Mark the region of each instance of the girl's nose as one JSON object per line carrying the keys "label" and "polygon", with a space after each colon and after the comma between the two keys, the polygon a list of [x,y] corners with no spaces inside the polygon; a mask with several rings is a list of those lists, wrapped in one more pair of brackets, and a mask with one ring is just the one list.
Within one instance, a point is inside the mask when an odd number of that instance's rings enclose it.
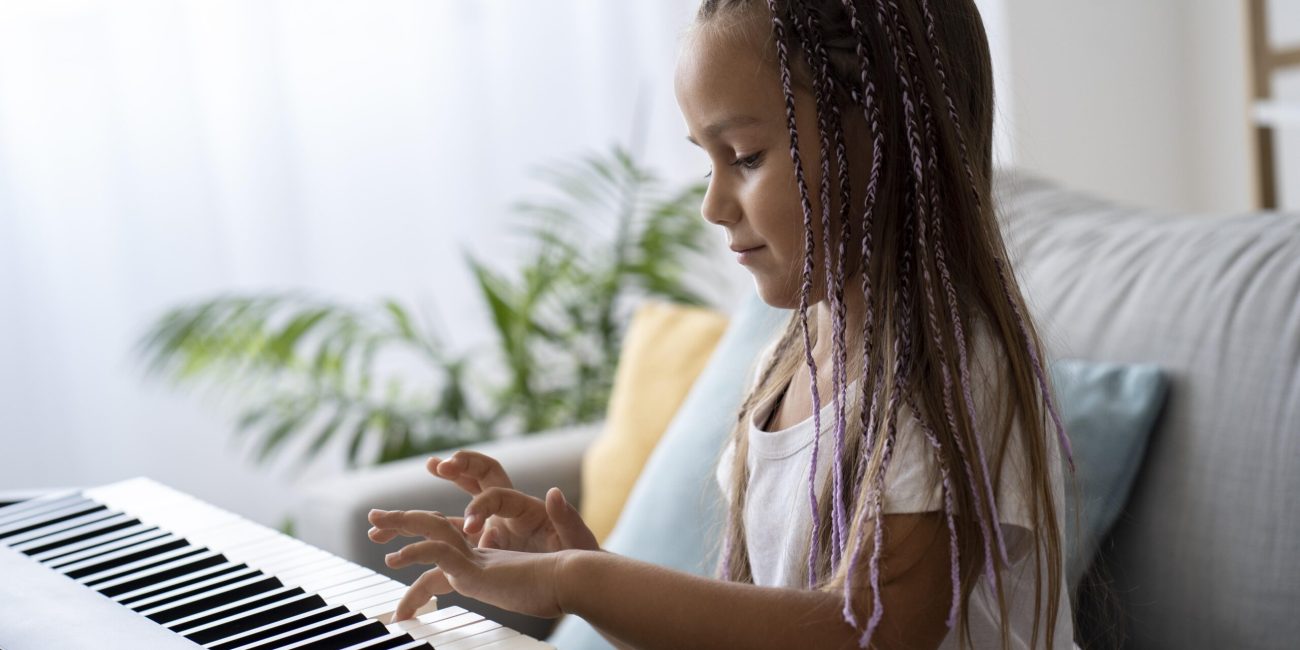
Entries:
{"label": "girl's nose", "polygon": [[739,221],[741,212],[739,206],[734,200],[716,180],[711,180],[701,205],[701,212],[704,219],[709,222],[716,225],[728,225]]}

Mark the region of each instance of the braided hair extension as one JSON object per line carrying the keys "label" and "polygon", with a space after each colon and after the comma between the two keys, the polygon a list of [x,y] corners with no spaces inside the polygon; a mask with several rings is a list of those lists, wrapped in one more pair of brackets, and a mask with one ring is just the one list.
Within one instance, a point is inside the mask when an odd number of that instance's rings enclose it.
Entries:
{"label": "braided hair extension", "polygon": [[[1002,462],[989,465],[971,377],[967,319],[987,315],[1005,344],[1015,383],[1009,387],[1027,427],[1044,426],[1028,391],[1042,396],[1063,451],[1073,457],[1040,361],[1039,343],[1002,255],[1001,240],[981,198],[987,191],[990,122],[966,123],[953,97],[976,103],[965,108],[976,112],[989,84],[982,69],[967,69],[959,81],[974,85],[957,96],[950,87],[930,2],[958,4],[953,14],[975,22],[971,31],[980,41],[984,35],[971,0],[884,0],[765,0],[803,222],[803,259],[798,308],[760,375],[759,388],[788,381],[797,364],[793,347],[802,338],[802,361],[810,378],[813,436],[807,492],[812,522],[806,572],[808,587],[843,589],[843,620],[859,632],[859,646],[868,647],[882,620],[881,575],[886,477],[898,440],[899,421],[905,409],[937,464],[949,547],[951,600],[945,622],[950,630],[958,622],[978,566],[996,594],[1004,620],[1007,612],[1000,569],[1010,565],[993,486]],[[747,416],[759,403],[756,389],[748,394],[734,429],[733,486],[739,487],[731,503],[719,572],[726,580],[753,581],[744,539]],[[831,481],[820,499],[816,482],[822,421],[813,332],[807,316],[814,292],[829,306],[835,442]],[[857,217],[853,213],[843,106],[857,106],[871,134],[872,163]],[[809,91],[815,103],[819,151],[820,229],[800,150],[795,111],[796,88]],[[850,401],[845,281],[849,271],[860,272],[864,309],[862,334],[860,402]],[[703,0],[698,19],[704,21],[726,9],[753,9],[752,0]],[[1042,540],[1059,532],[1052,520],[1034,538],[1047,546],[1049,562],[1059,559],[1059,542]],[[947,194],[963,171],[972,195],[966,204]],[[838,170],[838,232],[833,234],[831,177]],[[979,174],[967,147],[966,129],[971,129],[980,145]],[[872,603],[862,608],[854,602],[864,576],[869,582]],[[815,255],[822,254],[822,286],[814,287]],[[856,261],[848,255],[855,227],[861,239]],[[1054,630],[1055,600],[1050,599],[1048,643]],[[877,208],[896,208],[896,215],[878,219]],[[1042,477],[1045,461],[1033,460],[1034,477]],[[956,277],[949,262],[952,250],[958,251]],[[964,248],[950,248],[967,237],[978,238]],[[849,424],[849,409],[859,408],[857,422]],[[873,6],[874,21],[862,14],[864,5]],[[982,60],[966,65],[988,67],[986,49]],[[897,142],[886,139],[885,132],[901,134]],[[933,110],[941,98],[946,112]],[[1004,308],[990,302],[995,292]],[[1041,460],[1041,446],[1029,448]],[[887,169],[884,159],[900,161]]]}

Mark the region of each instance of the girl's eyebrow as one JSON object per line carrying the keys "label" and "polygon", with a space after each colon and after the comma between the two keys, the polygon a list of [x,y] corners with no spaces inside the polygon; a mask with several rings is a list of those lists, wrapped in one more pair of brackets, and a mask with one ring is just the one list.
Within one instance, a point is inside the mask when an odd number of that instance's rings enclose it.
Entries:
{"label": "girl's eyebrow", "polygon": [[[712,138],[716,137],[728,129],[754,124],[760,122],[758,118],[748,115],[737,115],[720,120],[708,126],[704,129],[704,133],[707,137]],[[698,147],[699,143],[690,135],[686,135],[686,140]]]}

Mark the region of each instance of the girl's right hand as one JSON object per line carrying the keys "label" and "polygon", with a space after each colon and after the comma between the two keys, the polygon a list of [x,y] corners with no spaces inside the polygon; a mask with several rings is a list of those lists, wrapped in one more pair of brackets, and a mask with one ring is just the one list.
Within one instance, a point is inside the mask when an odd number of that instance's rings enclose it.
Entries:
{"label": "girl's right hand", "polygon": [[[508,476],[497,460],[480,452],[461,450],[445,460],[432,456],[426,463],[427,470],[436,477],[453,482],[473,497],[463,517],[447,517],[452,524],[462,529],[469,543],[477,547],[529,552],[553,552],[568,549],[599,550],[598,542],[577,511],[565,498],[559,488],[552,488],[547,492],[545,501],[515,490]],[[396,530],[372,527],[368,534],[373,541],[384,544],[399,535]]]}

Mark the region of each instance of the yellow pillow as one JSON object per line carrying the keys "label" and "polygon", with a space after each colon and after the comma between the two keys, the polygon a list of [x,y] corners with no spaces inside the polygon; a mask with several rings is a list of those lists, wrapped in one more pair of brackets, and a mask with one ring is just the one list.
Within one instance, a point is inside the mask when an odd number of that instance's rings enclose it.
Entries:
{"label": "yellow pillow", "polygon": [[713,310],[649,300],[638,307],[623,341],[603,431],[586,451],[583,461],[580,511],[587,524],[602,543],[614,527],[623,506],[647,459],[706,363],[727,325],[727,316]]}

